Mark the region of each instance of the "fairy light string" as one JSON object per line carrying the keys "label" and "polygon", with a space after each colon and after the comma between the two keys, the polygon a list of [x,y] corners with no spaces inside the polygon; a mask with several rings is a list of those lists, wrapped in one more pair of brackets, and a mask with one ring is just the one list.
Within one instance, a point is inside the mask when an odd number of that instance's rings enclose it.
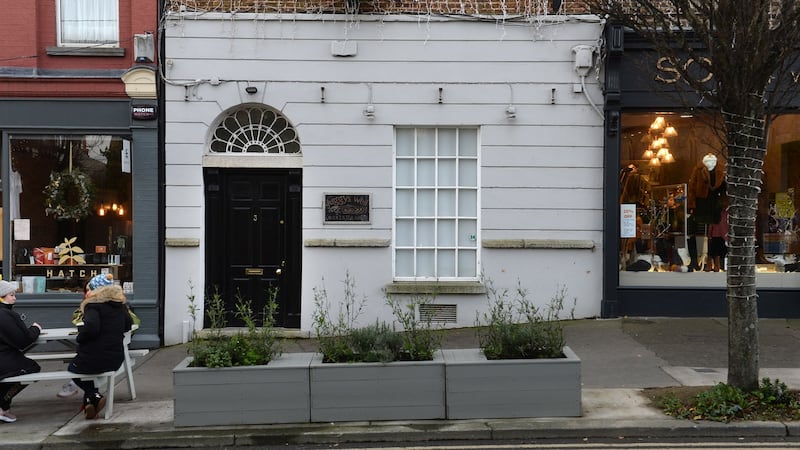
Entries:
{"label": "fairy light string", "polygon": [[[728,278],[729,288],[748,288],[756,286],[755,254],[756,242],[755,230],[758,198],[762,188],[763,161],[766,154],[765,137],[765,121],[763,117],[746,116],[722,111],[727,129],[728,166],[726,181],[728,185],[727,194],[730,200],[728,209],[729,223],[729,238],[728,247],[733,251],[729,252]],[[755,292],[743,295],[729,289],[727,297],[741,301],[754,301],[759,297]]]}

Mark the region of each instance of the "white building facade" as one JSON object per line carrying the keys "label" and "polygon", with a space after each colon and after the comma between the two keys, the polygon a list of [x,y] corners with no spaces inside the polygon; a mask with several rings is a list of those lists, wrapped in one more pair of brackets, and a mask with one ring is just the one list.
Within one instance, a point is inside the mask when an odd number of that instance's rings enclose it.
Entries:
{"label": "white building facade", "polygon": [[166,14],[164,34],[165,122],[165,268],[164,345],[182,342],[191,326],[202,327],[201,313],[191,318],[188,297],[194,295],[199,312],[216,292],[231,306],[237,296],[252,299],[258,311],[270,287],[277,287],[276,326],[312,332],[314,311],[325,292],[331,305],[344,299],[349,285],[365,305],[358,322],[393,321],[385,296],[434,295],[431,317],[449,327],[472,326],[487,306],[487,287],[529,290],[529,298],[543,305],[563,292],[569,317],[599,316],[603,281],[603,97],[599,68],[602,22],[592,15],[528,17],[524,20],[398,15],[215,13],[183,10]]}

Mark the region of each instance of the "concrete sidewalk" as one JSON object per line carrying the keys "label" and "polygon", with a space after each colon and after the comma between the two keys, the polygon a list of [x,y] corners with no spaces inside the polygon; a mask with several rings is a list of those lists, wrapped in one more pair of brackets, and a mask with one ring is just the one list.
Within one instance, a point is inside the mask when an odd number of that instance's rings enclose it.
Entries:
{"label": "concrete sidewalk", "polygon": [[[238,445],[333,444],[349,442],[401,442],[441,440],[573,438],[662,437],[718,437],[797,438],[800,434],[800,424],[771,422],[721,424],[671,419],[650,406],[641,391],[646,387],[691,386],[712,385],[726,380],[727,352],[727,327],[725,319],[705,318],[636,318],[603,320],[575,320],[566,323],[567,343],[582,360],[583,416],[578,418],[499,419],[485,420],[441,420],[410,422],[366,422],[218,427],[174,427],[172,415],[172,368],[188,354],[185,345],[157,349],[138,361],[135,371],[137,399],[130,401],[124,380],[116,388],[117,398],[112,419],[85,420],[79,412],[80,397],[64,400],[56,398],[61,383],[39,383],[28,388],[15,398],[12,411],[20,418],[15,424],[0,424],[0,440],[4,448],[36,449],[43,448],[124,448],[229,447]],[[794,389],[800,389],[800,320],[765,319],[760,322],[761,376],[779,379]],[[444,348],[467,348],[478,346],[473,329],[447,330]],[[310,339],[291,339],[284,345],[287,352],[316,350],[316,343]]]}

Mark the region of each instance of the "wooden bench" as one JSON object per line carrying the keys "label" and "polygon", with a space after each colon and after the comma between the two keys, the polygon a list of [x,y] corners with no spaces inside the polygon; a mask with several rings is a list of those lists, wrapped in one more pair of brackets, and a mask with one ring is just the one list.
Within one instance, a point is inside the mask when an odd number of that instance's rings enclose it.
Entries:
{"label": "wooden bench", "polygon": [[84,380],[92,380],[99,387],[105,383],[106,389],[106,400],[105,419],[110,419],[113,413],[114,393],[114,382],[116,375],[125,369],[121,368],[117,371],[112,371],[96,374],[78,374],[67,371],[50,371],[27,374],[4,378],[0,381],[9,383],[18,382],[24,384],[31,384],[40,381],[49,381],[64,380],[76,378]]}

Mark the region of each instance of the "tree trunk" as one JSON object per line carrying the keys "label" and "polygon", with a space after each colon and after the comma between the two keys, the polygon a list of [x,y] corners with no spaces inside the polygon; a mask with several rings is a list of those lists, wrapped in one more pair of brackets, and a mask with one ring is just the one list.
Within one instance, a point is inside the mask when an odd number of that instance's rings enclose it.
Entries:
{"label": "tree trunk", "polygon": [[728,384],[746,390],[757,389],[759,381],[759,344],[755,262],[755,226],[758,197],[761,187],[762,168],[765,152],[764,137],[765,129],[762,111],[744,115],[725,113],[728,143],[727,192],[729,203],[728,215],[729,225],[729,244],[727,274],[728,329]]}

